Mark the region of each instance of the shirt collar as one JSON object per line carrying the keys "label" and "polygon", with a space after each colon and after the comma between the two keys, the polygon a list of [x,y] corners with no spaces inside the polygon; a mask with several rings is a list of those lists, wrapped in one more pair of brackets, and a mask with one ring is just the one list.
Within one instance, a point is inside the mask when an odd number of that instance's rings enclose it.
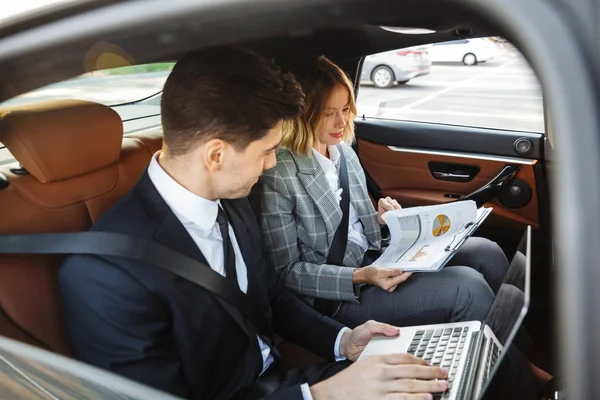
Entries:
{"label": "shirt collar", "polygon": [[339,161],[340,157],[338,149],[336,146],[329,145],[327,147],[329,155],[329,159],[323,155],[318,151],[313,148],[312,151],[314,156],[316,160],[324,171],[326,171],[333,167],[334,168],[339,165]]}
{"label": "shirt collar", "polygon": [[191,192],[180,184],[167,173],[157,161],[160,151],[153,156],[148,169],[149,177],[159,193],[174,213],[183,217],[204,230],[210,230],[215,226],[218,210],[220,204],[219,200],[215,201],[209,200],[199,196]]}

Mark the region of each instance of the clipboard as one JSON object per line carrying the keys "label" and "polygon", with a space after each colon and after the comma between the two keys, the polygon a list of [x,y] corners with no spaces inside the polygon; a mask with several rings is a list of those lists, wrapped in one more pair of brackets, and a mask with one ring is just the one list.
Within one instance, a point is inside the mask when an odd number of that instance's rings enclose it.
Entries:
{"label": "clipboard", "polygon": [[[384,262],[380,265],[387,268],[401,268],[407,272],[419,272],[417,273],[437,272],[441,270],[448,262],[466,241],[470,237],[471,237],[478,228],[491,213],[494,209],[491,207],[479,207],[476,214],[471,222],[466,223],[459,231],[453,234],[451,239],[444,244],[445,247],[440,247],[435,251],[438,252],[437,260],[430,262],[429,267],[404,265],[400,266],[396,265],[390,266]],[[407,253],[417,242],[416,241],[410,245],[409,249],[403,250],[402,255],[399,255],[400,258],[404,257]],[[379,259],[374,262],[377,263]]]}
{"label": "clipboard", "polygon": [[465,242],[479,227],[484,220],[490,215],[494,208],[491,207],[486,208],[481,206],[480,210],[482,210],[477,220],[466,225],[463,231],[456,234],[455,238],[459,237],[456,243],[452,243],[445,248],[445,251],[453,253],[457,251]]}

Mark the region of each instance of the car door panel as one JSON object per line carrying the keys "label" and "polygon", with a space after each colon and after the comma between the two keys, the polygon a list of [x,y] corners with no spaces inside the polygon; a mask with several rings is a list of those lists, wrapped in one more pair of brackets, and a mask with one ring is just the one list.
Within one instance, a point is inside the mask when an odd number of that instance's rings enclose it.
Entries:
{"label": "car door panel", "polygon": [[[517,157],[512,145],[515,138],[524,137],[519,133],[511,133],[507,136],[494,132],[482,132],[486,129],[459,128],[464,129],[458,136],[454,131],[458,128],[441,125],[413,123],[397,121],[385,121],[385,129],[381,129],[382,120],[357,122],[357,151],[366,173],[379,189],[382,195],[396,198],[402,206],[407,207],[436,204],[454,201],[479,189],[496,177],[508,165],[516,165],[520,166],[515,178],[523,185],[530,188],[531,194],[526,204],[519,208],[509,207],[496,198],[485,205],[495,208],[485,224],[510,228],[521,228],[527,225],[539,227],[538,195],[537,191],[535,167],[538,161],[530,156],[521,158]],[[444,180],[434,176],[431,166],[447,165],[459,172],[462,165],[466,171],[471,171],[470,179],[464,181]],[[534,155],[540,152],[541,143],[535,135],[527,134],[536,143]],[[397,123],[396,136],[390,136],[390,132]],[[407,125],[412,125],[412,131],[407,131]],[[458,150],[468,148],[468,152]],[[491,151],[498,153],[491,155]]]}
{"label": "car door panel", "polygon": [[[376,143],[404,148],[412,148],[422,150],[446,151],[462,155],[470,153],[469,157],[475,159],[483,155],[519,163],[525,160],[537,160],[541,158],[543,147],[543,136],[539,134],[496,129],[491,129],[397,120],[366,118],[362,117],[355,120],[355,131],[357,137]],[[515,142],[520,139],[526,139],[531,141],[532,147],[531,152],[524,156],[515,151]]]}

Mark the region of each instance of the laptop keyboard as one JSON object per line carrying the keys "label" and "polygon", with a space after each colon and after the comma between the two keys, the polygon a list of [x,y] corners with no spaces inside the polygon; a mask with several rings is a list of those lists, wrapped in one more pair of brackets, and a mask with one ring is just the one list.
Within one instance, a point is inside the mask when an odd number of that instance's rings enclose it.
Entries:
{"label": "laptop keyboard", "polygon": [[434,399],[448,399],[455,380],[460,359],[465,351],[465,343],[469,328],[467,327],[456,327],[454,328],[443,328],[417,331],[414,335],[408,350],[408,353],[424,359],[434,366],[442,367],[448,371],[448,390],[444,393],[434,394]]}
{"label": "laptop keyboard", "polygon": [[[486,359],[486,365],[483,371],[483,382],[487,381],[489,377],[491,372],[495,365],[500,355],[500,350],[497,344],[491,339],[491,345],[489,346],[488,353]],[[490,340],[489,338],[485,340]]]}

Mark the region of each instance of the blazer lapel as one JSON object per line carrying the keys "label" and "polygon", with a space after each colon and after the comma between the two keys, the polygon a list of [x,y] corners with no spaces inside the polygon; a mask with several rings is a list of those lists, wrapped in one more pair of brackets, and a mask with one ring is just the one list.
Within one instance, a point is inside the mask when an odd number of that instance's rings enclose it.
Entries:
{"label": "blazer lapel", "polygon": [[181,253],[200,261],[208,268],[210,268],[204,256],[194,241],[185,228],[171,210],[166,214],[161,225],[155,234],[155,239],[159,242]]}
{"label": "blazer lapel", "polygon": [[328,236],[328,241],[331,241],[342,219],[342,212],[336,195],[329,185],[323,171],[318,164],[316,160],[305,155],[296,154],[292,154],[298,169],[297,176],[300,181],[313,201],[326,225]]}
{"label": "blazer lapel", "polygon": [[147,209],[146,211],[150,218],[154,220],[157,225],[157,229],[154,236],[157,241],[172,249],[195,259],[203,263],[206,267],[210,268],[204,256],[185,228],[160,195],[149,177],[146,171],[138,183],[136,189]]}
{"label": "blazer lapel", "polygon": [[[144,206],[148,215],[158,226],[154,236],[157,241],[169,247],[174,250],[193,258],[203,263],[206,268],[210,268],[206,259],[196,244],[183,225],[175,215],[160,195],[151,181],[146,171],[138,183],[135,193],[139,198]],[[262,358],[258,347],[250,346],[247,351],[250,356],[250,360],[256,362],[256,373],[262,369]],[[217,300],[222,303],[224,308],[230,305],[217,296]],[[239,230],[239,222],[234,222],[231,226],[238,226]],[[254,343],[254,338],[250,338],[250,343]],[[240,238],[236,231],[236,238]],[[242,241],[237,241],[241,245]]]}
{"label": "blazer lapel", "polygon": [[363,227],[363,232],[367,238],[368,241],[371,246],[378,247],[380,246],[381,236],[380,232],[381,228],[376,221],[373,211],[368,207],[371,203],[369,198],[367,198],[368,202],[363,201],[359,202],[353,203],[352,204]]}

